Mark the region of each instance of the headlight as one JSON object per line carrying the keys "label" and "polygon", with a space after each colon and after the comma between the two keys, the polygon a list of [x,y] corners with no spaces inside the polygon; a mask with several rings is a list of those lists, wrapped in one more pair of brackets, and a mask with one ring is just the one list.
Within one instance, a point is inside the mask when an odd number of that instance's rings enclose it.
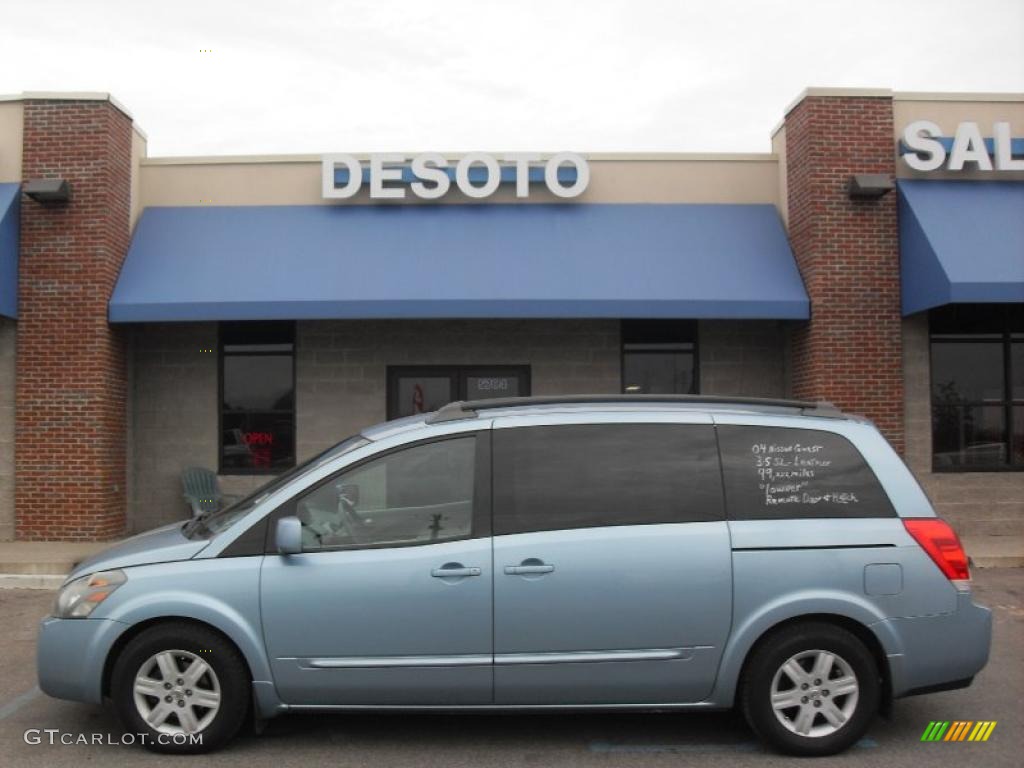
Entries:
{"label": "headlight", "polygon": [[65,586],[58,593],[54,607],[54,615],[59,618],[86,618],[92,613],[96,606],[110,595],[115,589],[126,581],[126,576],[121,569],[96,573],[76,579]]}

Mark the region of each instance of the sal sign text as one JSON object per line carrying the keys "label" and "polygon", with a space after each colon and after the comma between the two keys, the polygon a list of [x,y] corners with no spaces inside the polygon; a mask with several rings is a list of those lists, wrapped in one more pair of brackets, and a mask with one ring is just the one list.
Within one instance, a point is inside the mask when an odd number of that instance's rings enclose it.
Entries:
{"label": "sal sign text", "polygon": [[907,151],[903,159],[911,169],[924,172],[942,169],[957,171],[972,169],[983,171],[1024,171],[1024,159],[1014,158],[1010,122],[994,122],[992,140],[985,140],[977,122],[962,122],[958,124],[951,145],[947,153],[948,139],[943,142],[940,126],[930,121],[922,120],[907,124],[902,135],[902,142]]}
{"label": "sal sign text", "polygon": [[324,198],[344,199],[355,196],[366,182],[369,186],[369,196],[374,199],[404,199],[409,191],[415,197],[427,200],[442,198],[450,191],[453,181],[460,192],[467,197],[478,199],[491,196],[503,182],[514,183],[516,198],[529,197],[531,181],[542,181],[550,192],[560,198],[574,198],[583,193],[589,182],[589,167],[585,158],[573,152],[562,152],[554,155],[541,164],[541,155],[522,153],[504,155],[500,163],[495,156],[485,153],[469,153],[452,162],[439,153],[424,153],[409,157],[398,154],[371,154],[365,167],[355,156],[347,154],[329,154],[322,157],[322,193]]}

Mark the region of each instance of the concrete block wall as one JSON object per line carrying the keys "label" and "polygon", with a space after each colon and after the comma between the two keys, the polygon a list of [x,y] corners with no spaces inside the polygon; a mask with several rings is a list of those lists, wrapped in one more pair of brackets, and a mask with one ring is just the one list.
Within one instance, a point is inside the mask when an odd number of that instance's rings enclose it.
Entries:
{"label": "concrete block wall", "polygon": [[929,496],[938,513],[952,524],[961,536],[1024,536],[1024,472],[974,472],[932,473],[932,454],[929,333],[927,313],[920,313],[903,320],[903,357],[905,381],[906,445],[905,460]]}
{"label": "concrete block wall", "polygon": [[[620,341],[618,321],[486,320],[442,320],[434,321],[310,321],[297,323],[297,459],[301,461],[344,437],[385,419],[386,366],[391,365],[490,364],[531,365],[533,394],[588,393],[617,393],[620,386]],[[191,464],[217,468],[217,328],[215,323],[153,324],[134,326],[131,333],[131,404],[129,529],[138,532],[188,515],[181,493],[180,472]],[[222,491],[245,494],[269,479],[265,476],[221,476]]]}
{"label": "concrete block wall", "polygon": [[15,344],[16,322],[11,319],[0,316],[0,541],[13,540],[15,527],[14,496],[15,385]]}
{"label": "concrete block wall", "polygon": [[297,441],[300,460],[361,429],[386,419],[385,385],[387,365],[531,365],[532,395],[620,392],[621,363],[620,328],[618,320],[439,320],[409,321],[385,320],[381,321],[333,321],[299,322],[297,334]]}
{"label": "concrete block wall", "polygon": [[128,524],[130,532],[138,532],[178,519],[185,519],[190,512],[182,497],[181,472],[187,466],[217,467],[217,323],[147,324],[131,327],[130,403]]}
{"label": "concrete block wall", "polygon": [[[390,365],[530,365],[532,394],[619,393],[621,385],[621,345],[619,320],[498,320],[350,321],[299,321],[296,333],[297,454],[300,462],[352,433],[386,419],[386,368]],[[190,464],[217,468],[217,324],[144,324],[131,328],[129,414],[129,529],[137,532],[188,516],[180,485],[180,472]],[[786,395],[785,324],[773,321],[709,321],[699,324],[700,385],[705,393],[777,397]],[[222,491],[244,495],[267,480],[266,476],[220,476]]]}
{"label": "concrete block wall", "polygon": [[700,390],[702,394],[760,397],[786,397],[789,388],[786,334],[788,330],[784,322],[771,320],[744,321],[714,320],[700,322],[698,328],[698,345]]}

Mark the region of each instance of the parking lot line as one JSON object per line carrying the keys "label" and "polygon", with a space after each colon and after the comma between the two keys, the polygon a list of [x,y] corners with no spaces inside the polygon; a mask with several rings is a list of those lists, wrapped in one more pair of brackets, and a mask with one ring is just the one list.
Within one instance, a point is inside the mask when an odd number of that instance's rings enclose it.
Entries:
{"label": "parking lot line", "polygon": [[41,691],[37,685],[31,689],[15,697],[1,707],[0,708],[0,720],[3,720],[12,715],[39,696],[41,695]]}

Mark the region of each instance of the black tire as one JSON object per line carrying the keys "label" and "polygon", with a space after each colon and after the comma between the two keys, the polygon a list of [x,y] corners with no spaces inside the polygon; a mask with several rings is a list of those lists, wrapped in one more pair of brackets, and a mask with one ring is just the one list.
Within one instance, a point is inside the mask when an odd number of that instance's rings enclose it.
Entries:
{"label": "black tire", "polygon": [[[218,749],[233,738],[247,719],[251,703],[251,681],[247,666],[235,647],[216,632],[201,625],[184,622],[169,622],[148,628],[129,641],[115,661],[111,681],[111,695],[118,714],[127,732],[133,734],[151,751],[178,754],[197,754]],[[211,686],[213,680],[219,686],[220,704],[209,723],[196,732],[201,738],[194,744],[190,738],[167,737],[146,722],[136,705],[134,688],[136,677],[143,665],[155,656],[166,651],[183,651],[205,661],[216,677],[204,677],[198,685]],[[166,724],[172,728],[182,726],[175,713]],[[160,704],[159,697],[144,699],[152,707]],[[181,670],[190,661],[189,656],[179,656]],[[168,694],[184,696],[177,687]],[[209,713],[210,709],[196,709],[189,712]]]}
{"label": "black tire", "polygon": [[[881,694],[881,681],[873,655],[856,636],[843,628],[828,623],[807,621],[788,626],[772,634],[759,643],[749,657],[740,684],[741,705],[746,720],[758,736],[770,747],[782,753],[799,756],[825,756],[843,751],[862,737],[878,712]],[[831,715],[848,704],[852,708],[842,725],[830,724],[821,710],[807,709],[815,730],[836,730],[820,735],[802,734],[789,729],[776,714],[772,701],[773,682],[777,673],[793,656],[812,651],[824,651],[837,656],[856,677],[857,692],[855,700],[842,695],[828,699],[834,692],[829,690],[827,680],[817,687],[814,679],[808,679],[808,690],[792,688],[798,702],[807,701],[811,707],[837,705],[828,710]],[[782,710],[782,717],[795,724],[804,704]],[[793,679],[784,673],[781,681],[788,688]],[[813,656],[799,662],[813,669]],[[841,676],[840,664],[835,663],[833,675]]]}

